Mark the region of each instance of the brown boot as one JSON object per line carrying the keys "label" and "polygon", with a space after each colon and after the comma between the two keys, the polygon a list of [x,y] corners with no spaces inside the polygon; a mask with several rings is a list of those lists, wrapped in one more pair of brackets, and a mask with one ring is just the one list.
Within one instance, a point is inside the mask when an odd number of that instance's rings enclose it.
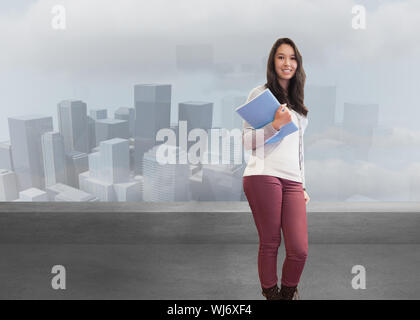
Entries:
{"label": "brown boot", "polygon": [[298,300],[299,298],[299,296],[297,290],[297,286],[292,287],[284,286],[282,283],[281,285],[280,293],[282,301],[283,300]]}
{"label": "brown boot", "polygon": [[262,295],[268,300],[282,300],[282,297],[279,289],[277,283],[275,286],[268,288],[262,288]]}

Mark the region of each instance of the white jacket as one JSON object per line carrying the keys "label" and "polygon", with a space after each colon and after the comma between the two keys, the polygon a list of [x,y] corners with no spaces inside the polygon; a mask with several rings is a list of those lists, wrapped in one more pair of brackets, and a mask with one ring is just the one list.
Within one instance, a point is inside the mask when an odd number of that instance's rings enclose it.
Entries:
{"label": "white jacket", "polygon": [[[243,176],[256,175],[270,175],[294,181],[301,182],[305,188],[303,136],[309,120],[304,116],[289,108],[291,112],[292,120],[300,130],[298,130],[286,136],[278,142],[267,144],[261,144],[262,141],[256,141],[256,132],[260,131],[264,136],[264,143],[278,131],[272,126],[271,122],[259,129],[254,129],[247,121],[243,120],[243,130],[242,137],[244,149],[251,151],[247,166],[246,167]],[[247,102],[251,100],[266,89],[264,84],[252,89],[248,97]],[[259,152],[255,149],[264,147],[263,159],[260,157]],[[257,165],[257,159],[263,161],[263,168]]]}

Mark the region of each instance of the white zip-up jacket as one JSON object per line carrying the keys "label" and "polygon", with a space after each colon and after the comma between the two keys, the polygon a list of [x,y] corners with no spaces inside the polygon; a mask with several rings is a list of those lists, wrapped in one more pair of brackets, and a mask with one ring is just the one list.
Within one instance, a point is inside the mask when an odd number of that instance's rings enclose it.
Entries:
{"label": "white zip-up jacket", "polygon": [[[267,144],[264,143],[278,131],[272,126],[271,122],[259,129],[254,129],[247,121],[243,120],[243,126],[242,139],[244,149],[251,151],[249,159],[246,167],[243,176],[256,175],[270,175],[294,181],[301,182],[304,188],[306,187],[305,183],[304,160],[303,135],[308,123],[308,118],[289,108],[291,112],[292,120],[300,130],[298,130],[286,136],[278,142]],[[260,93],[266,89],[264,84],[252,89],[248,97],[247,102],[253,99]],[[256,134],[259,130],[264,137],[263,141],[256,138]],[[264,148],[263,159],[259,155],[263,152],[258,152],[257,148]],[[256,165],[258,160],[263,160],[263,166],[262,171],[260,165]]]}

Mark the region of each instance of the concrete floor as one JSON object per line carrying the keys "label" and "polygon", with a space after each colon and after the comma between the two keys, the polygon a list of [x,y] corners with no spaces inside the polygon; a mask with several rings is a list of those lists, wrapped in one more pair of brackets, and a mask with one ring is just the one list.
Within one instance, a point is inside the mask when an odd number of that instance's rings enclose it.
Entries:
{"label": "concrete floor", "polygon": [[[0,299],[233,299],[262,299],[257,267],[258,237],[248,203],[189,203],[159,204],[153,203],[125,204],[39,203],[32,204],[0,203]],[[420,203],[312,203],[308,208],[309,254],[299,287],[302,299],[420,299]],[[52,275],[51,268],[55,265],[63,265],[66,269],[66,290],[53,290],[51,286]],[[354,290],[350,283],[354,276],[351,272],[353,265],[363,265],[366,269],[366,289]],[[280,280],[284,253],[284,243],[281,244],[278,259],[278,276]]]}
{"label": "concrete floor", "polygon": [[[258,245],[194,244],[150,244],[146,245],[0,245],[0,254],[3,258],[0,263],[0,299],[263,299],[260,293],[257,269],[257,255]],[[383,245],[323,244],[314,244],[309,246],[309,254],[299,287],[303,299],[420,299],[420,245],[414,244]],[[53,290],[51,286],[51,267],[58,264],[66,267],[66,290]],[[363,265],[366,269],[366,289],[353,290],[351,284],[351,267],[356,264]],[[279,251],[278,274],[280,279],[282,262],[284,258],[284,248],[282,244]]]}

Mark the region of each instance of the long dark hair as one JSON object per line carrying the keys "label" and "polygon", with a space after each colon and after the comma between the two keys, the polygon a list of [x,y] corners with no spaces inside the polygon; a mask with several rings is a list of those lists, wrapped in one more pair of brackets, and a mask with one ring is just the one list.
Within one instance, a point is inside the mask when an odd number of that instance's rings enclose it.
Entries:
{"label": "long dark hair", "polygon": [[[306,77],[302,62],[302,57],[295,43],[290,38],[279,38],[274,44],[271,49],[267,64],[267,83],[265,83],[265,87],[270,89],[270,90],[281,104],[286,103],[288,107],[305,116],[307,116],[308,110],[304,104],[304,88]],[[286,93],[279,83],[277,74],[275,70],[275,62],[274,62],[276,51],[281,44],[289,44],[294,50],[297,63],[297,68],[294,75],[290,80],[287,95]]]}

